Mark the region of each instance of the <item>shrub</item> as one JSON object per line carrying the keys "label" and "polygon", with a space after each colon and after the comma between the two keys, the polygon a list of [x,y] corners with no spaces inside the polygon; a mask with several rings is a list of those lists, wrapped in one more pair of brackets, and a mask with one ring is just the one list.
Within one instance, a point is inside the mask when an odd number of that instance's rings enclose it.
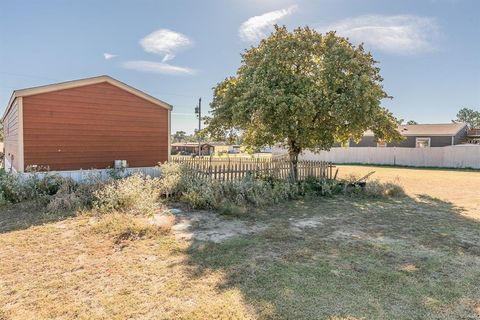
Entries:
{"label": "shrub", "polygon": [[187,177],[188,170],[183,165],[175,163],[165,163],[160,166],[160,170],[162,175],[160,189],[160,193],[168,198],[172,196],[177,195],[186,189]]}
{"label": "shrub", "polygon": [[56,194],[64,184],[74,185],[74,183],[72,179],[65,178],[58,175],[50,174],[45,174],[31,173],[24,181],[24,185],[27,193],[28,198],[33,199],[46,196],[51,196]]}
{"label": "shrub", "polygon": [[296,185],[278,180],[274,182],[267,179],[256,179],[252,176],[247,176],[243,179],[238,181],[220,181],[210,180],[204,177],[200,176],[180,165],[170,166],[165,171],[162,165],[162,194],[168,197],[173,197],[187,204],[189,207],[197,209],[218,209],[225,206],[225,203],[241,207],[250,205],[255,206],[261,206],[272,203],[295,197],[297,193],[298,189]]}
{"label": "shrub", "polygon": [[187,204],[189,207],[197,209],[207,209],[216,207],[217,200],[215,196],[215,192],[219,185],[214,181],[210,181],[206,179],[192,174],[188,171],[185,171],[183,178],[179,200]]}
{"label": "shrub", "polygon": [[105,184],[97,174],[91,174],[86,180],[79,183],[77,183],[71,179],[63,178],[62,182],[59,187],[56,193],[48,198],[48,202],[46,206],[46,211],[53,213],[58,213],[66,211],[72,211],[80,209],[88,209],[92,208],[95,197],[95,192],[103,187]]}
{"label": "shrub", "polygon": [[88,180],[78,184],[74,194],[78,197],[82,207],[87,208],[92,208],[94,203],[96,199],[95,192],[100,189],[106,184],[102,182],[94,180]]}
{"label": "shrub", "polygon": [[47,204],[46,207],[47,212],[53,213],[57,213],[70,212],[82,208],[82,202],[78,196],[74,193],[60,193],[62,194],[57,194],[50,199]]}
{"label": "shrub", "polygon": [[[66,202],[72,202],[78,186],[72,179],[62,177],[58,175],[33,173],[28,176],[23,176],[16,174],[0,174],[0,204],[12,203],[16,203],[27,200],[33,200],[42,205],[50,209],[64,207],[74,207],[71,205],[67,205]],[[73,201],[77,203],[81,202],[81,199]]]}
{"label": "shrub", "polygon": [[2,173],[0,176],[0,201],[2,204],[11,203],[17,203],[23,200],[27,199],[27,194],[24,186],[19,175],[15,174],[10,174]]}
{"label": "shrub", "polygon": [[304,196],[310,196],[308,195],[319,196],[331,196],[340,193],[342,189],[337,181],[333,181],[322,179],[309,178],[305,180],[298,183],[298,189],[297,194]]}
{"label": "shrub", "polygon": [[393,182],[387,182],[383,183],[377,180],[372,180],[367,182],[364,191],[367,196],[374,197],[401,197],[405,196],[404,188],[395,181]]}
{"label": "shrub", "polygon": [[201,190],[189,190],[185,192],[184,192],[180,198],[180,200],[186,204],[191,208],[196,209],[204,209],[215,208],[215,201],[211,198],[209,197],[209,193],[205,193]]}
{"label": "shrub", "polygon": [[[253,176],[247,176],[243,179],[238,181],[216,182],[215,193],[216,202],[221,204],[223,200],[228,200],[234,204],[242,206],[247,205],[258,206],[262,206],[279,201],[284,200],[289,196],[290,192],[286,190],[291,186],[286,182],[282,182],[278,181],[273,184],[267,181],[255,179]],[[275,188],[274,185],[282,185],[283,189],[279,187]]]}
{"label": "shrub", "polygon": [[296,199],[300,196],[301,190],[299,184],[286,181],[276,180],[272,185],[272,190],[274,199],[274,203],[281,202],[279,201],[291,199]]}
{"label": "shrub", "polygon": [[162,177],[161,180],[161,192],[165,197],[175,199],[185,203],[191,208],[200,209],[217,209],[223,212],[238,212],[240,208],[248,206],[262,206],[300,197],[310,193],[321,195],[329,195],[339,191],[330,182],[311,179],[307,181],[295,183],[288,181],[277,179],[270,176],[262,176],[257,178],[252,175],[248,175],[241,180],[235,181],[221,181],[211,180],[198,174],[181,164],[165,164],[161,166]]}
{"label": "shrub", "polygon": [[217,210],[219,214],[229,216],[238,217],[242,217],[247,215],[248,214],[248,210],[246,206],[237,205],[227,201],[219,205]]}
{"label": "shrub", "polygon": [[114,180],[104,185],[98,190],[94,192],[94,197],[93,206],[99,213],[105,213],[117,211],[149,215],[155,213],[159,206],[158,199],[160,194],[159,192],[161,184],[159,179],[146,176],[137,173],[123,179]]}

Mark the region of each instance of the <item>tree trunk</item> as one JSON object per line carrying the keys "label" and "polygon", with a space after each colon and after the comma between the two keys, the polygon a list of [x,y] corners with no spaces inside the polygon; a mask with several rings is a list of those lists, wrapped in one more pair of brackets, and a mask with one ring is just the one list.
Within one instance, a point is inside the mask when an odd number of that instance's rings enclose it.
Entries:
{"label": "tree trunk", "polygon": [[299,150],[294,149],[290,149],[289,153],[290,161],[291,173],[291,177],[294,182],[297,182],[298,180],[298,162]]}

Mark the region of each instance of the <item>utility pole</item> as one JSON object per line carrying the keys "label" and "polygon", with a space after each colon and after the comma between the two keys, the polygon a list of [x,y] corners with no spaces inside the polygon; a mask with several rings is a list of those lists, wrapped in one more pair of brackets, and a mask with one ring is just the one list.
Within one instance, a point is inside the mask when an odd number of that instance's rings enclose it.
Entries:
{"label": "utility pole", "polygon": [[195,113],[197,114],[198,120],[198,132],[197,130],[198,138],[198,155],[201,156],[201,139],[200,135],[201,127],[201,98],[199,98],[198,106],[195,109]]}

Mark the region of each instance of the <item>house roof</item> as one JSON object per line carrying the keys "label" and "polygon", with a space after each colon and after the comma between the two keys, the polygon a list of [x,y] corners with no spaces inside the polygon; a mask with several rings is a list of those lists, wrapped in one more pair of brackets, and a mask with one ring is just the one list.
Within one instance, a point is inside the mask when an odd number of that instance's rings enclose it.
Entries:
{"label": "house roof", "polygon": [[[199,143],[193,142],[188,142],[184,143],[180,142],[178,143],[172,143],[171,146],[182,147],[198,147]],[[208,143],[201,143],[201,146],[212,146],[212,144]]]}
{"label": "house roof", "polygon": [[[398,129],[402,135],[407,136],[454,136],[467,126],[463,123],[447,123],[445,124],[428,124],[406,125],[399,125]],[[367,130],[364,135],[367,136],[373,136],[374,134],[371,130]]]}
{"label": "house roof", "polygon": [[16,98],[28,96],[60,90],[67,89],[89,85],[106,82],[111,84],[144,99],[169,110],[172,110],[173,106],[144,92],[126,84],[107,75],[99,76],[75,80],[52,84],[41,86],[27,88],[15,90],[12,94],[2,119],[2,122],[8,113]]}
{"label": "house roof", "polygon": [[209,144],[213,146],[230,146],[224,142],[219,141],[221,142],[210,142]]}

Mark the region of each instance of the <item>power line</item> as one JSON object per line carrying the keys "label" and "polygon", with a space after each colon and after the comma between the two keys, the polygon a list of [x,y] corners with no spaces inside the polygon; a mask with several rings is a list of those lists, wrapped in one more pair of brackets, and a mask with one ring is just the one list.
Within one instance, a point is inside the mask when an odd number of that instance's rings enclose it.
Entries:
{"label": "power line", "polygon": [[54,81],[60,81],[62,80],[47,77],[35,75],[24,74],[14,73],[4,72],[0,72],[0,74],[15,76],[21,77],[32,78],[42,79]]}
{"label": "power line", "polygon": [[[64,81],[57,78],[53,78],[35,75],[27,74],[12,73],[6,72],[0,72],[1,75],[7,75],[28,78],[45,79],[45,80],[61,82]],[[195,96],[176,93],[163,92],[155,91],[149,91],[149,93],[154,94],[163,95],[180,96],[178,97],[196,98]],[[4,86],[2,86],[3,88],[18,89],[18,87]]]}

